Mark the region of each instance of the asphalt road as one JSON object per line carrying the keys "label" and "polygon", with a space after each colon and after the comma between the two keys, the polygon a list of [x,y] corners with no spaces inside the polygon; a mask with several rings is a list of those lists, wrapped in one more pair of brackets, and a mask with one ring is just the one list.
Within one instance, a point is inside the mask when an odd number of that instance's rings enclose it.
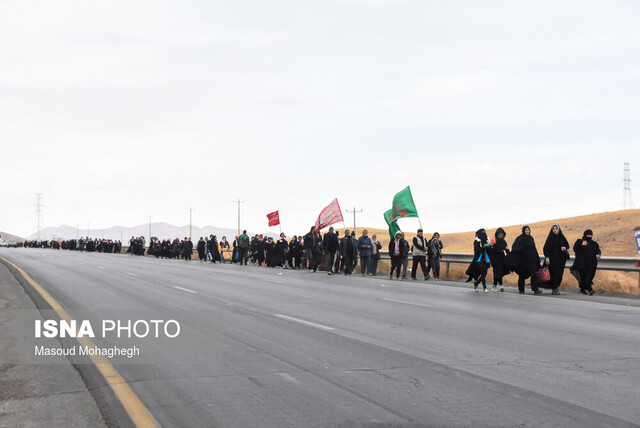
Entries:
{"label": "asphalt road", "polygon": [[273,269],[113,255],[47,250],[2,248],[0,255],[19,265],[40,284],[73,316],[74,311],[93,309],[137,309],[155,311],[159,317],[169,318],[178,311],[191,310],[196,323],[200,308],[222,310],[224,358],[207,365],[115,365],[118,371],[162,426],[280,427],[373,426],[636,426],[640,420],[640,308],[635,300],[575,295],[551,296],[519,295],[510,291],[503,293],[474,293],[470,287],[455,283],[393,280]]}

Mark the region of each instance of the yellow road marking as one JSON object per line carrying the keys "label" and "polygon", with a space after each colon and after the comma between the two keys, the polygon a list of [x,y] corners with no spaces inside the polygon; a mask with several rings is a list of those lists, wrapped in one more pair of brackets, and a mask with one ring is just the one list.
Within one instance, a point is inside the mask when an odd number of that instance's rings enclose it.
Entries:
{"label": "yellow road marking", "polygon": [[[160,426],[143,403],[112,365],[107,358],[101,355],[92,355],[90,358],[124,408],[136,427],[158,427]],[[54,298],[35,281],[21,268],[7,259],[0,257],[4,261],[14,267],[38,292],[58,314],[60,318],[67,321],[71,320],[70,316]],[[87,346],[92,348],[96,346],[91,339],[86,337],[76,338],[82,346]]]}

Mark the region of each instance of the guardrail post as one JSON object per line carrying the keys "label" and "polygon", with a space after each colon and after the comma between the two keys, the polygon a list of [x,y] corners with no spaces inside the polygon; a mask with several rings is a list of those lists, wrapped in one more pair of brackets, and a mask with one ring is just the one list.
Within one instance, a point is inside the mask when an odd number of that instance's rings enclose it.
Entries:
{"label": "guardrail post", "polygon": [[[450,266],[450,262],[446,262],[445,277],[445,278],[449,278]],[[639,280],[639,286],[640,284],[640,278]]]}

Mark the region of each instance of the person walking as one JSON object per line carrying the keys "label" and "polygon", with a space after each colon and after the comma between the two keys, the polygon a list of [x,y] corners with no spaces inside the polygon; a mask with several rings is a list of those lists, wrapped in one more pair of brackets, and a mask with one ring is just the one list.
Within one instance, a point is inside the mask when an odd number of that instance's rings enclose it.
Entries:
{"label": "person walking", "polygon": [[377,239],[376,234],[373,234],[371,240],[371,272],[372,276],[376,276],[377,271],[378,263],[380,259],[380,250],[382,247],[381,243]]}
{"label": "person walking", "polygon": [[308,266],[309,269],[316,273],[317,269],[315,262],[314,252],[318,245],[316,230],[316,226],[312,226],[309,233],[304,236],[304,249],[307,256]]}
{"label": "person walking", "polygon": [[546,240],[543,248],[543,252],[545,256],[545,262],[548,266],[550,277],[549,286],[552,290],[552,295],[560,295],[558,289],[562,281],[566,263],[569,258],[569,245],[567,240],[563,234],[559,224],[554,224],[551,229]]}
{"label": "person walking", "polygon": [[275,245],[274,250],[274,256],[272,262],[273,267],[277,266],[282,268],[286,268],[286,258],[288,251],[288,243],[286,239],[285,233],[281,233],[279,238]]}
{"label": "person walking", "polygon": [[440,234],[436,232],[428,243],[428,254],[427,277],[428,277],[429,268],[431,268],[435,281],[439,281],[440,271],[440,260],[442,256],[442,244],[440,240]]}
{"label": "person walking", "polygon": [[367,274],[371,275],[371,248],[372,244],[371,240],[368,236],[368,229],[363,229],[362,236],[358,238],[357,246],[360,260],[361,271],[361,275],[364,276]]}
{"label": "person walking", "polygon": [[504,275],[508,273],[508,270],[505,263],[505,255],[509,253],[508,245],[505,239],[506,233],[503,228],[499,227],[495,233],[493,241],[489,251],[492,269],[493,269],[493,291],[495,292],[499,291],[504,293],[503,280]]}
{"label": "person walking", "polygon": [[401,231],[398,231],[393,239],[390,241],[388,249],[391,260],[391,270],[389,275],[389,279],[392,280],[394,271],[396,272],[396,279],[399,279],[404,258],[408,258],[409,246],[408,242],[404,239]]}
{"label": "person walking", "polygon": [[407,279],[407,274],[409,263],[409,259],[408,257],[410,246],[408,242],[404,233],[405,232],[401,232],[402,234],[402,239],[404,239],[407,244],[407,251],[401,262],[402,266],[402,278],[403,280]]}
{"label": "person walking", "polygon": [[474,249],[474,257],[467,271],[468,276],[467,283],[474,279],[474,290],[478,292],[478,286],[481,282],[485,293],[489,292],[486,286],[486,276],[491,262],[488,254],[489,246],[489,241],[485,229],[482,228],[476,231],[475,238],[473,243]]}
{"label": "person walking", "polygon": [[185,260],[187,261],[191,261],[193,250],[193,244],[190,238],[185,238],[184,242],[183,243],[183,255]]}
{"label": "person walking", "polygon": [[199,241],[197,242],[196,247],[198,254],[200,263],[201,262],[206,261],[206,257],[205,253],[206,249],[206,244],[203,238],[204,237],[200,237]]}
{"label": "person walking", "polygon": [[430,277],[427,270],[426,261],[427,256],[428,252],[428,246],[426,238],[423,233],[423,229],[417,229],[417,236],[413,238],[412,242],[413,244],[413,262],[411,276],[413,280],[417,280],[417,269],[419,265],[422,270],[424,277],[425,281],[429,279]]}
{"label": "person walking", "polygon": [[323,238],[323,249],[326,256],[326,263],[327,271],[328,275],[334,275],[334,267],[336,255],[338,248],[339,244],[338,237],[334,231],[334,227],[330,227],[328,233],[325,234]]}
{"label": "person walking", "polygon": [[342,256],[344,264],[344,271],[345,275],[350,275],[354,266],[354,261],[358,255],[358,243],[353,235],[352,235],[347,228],[345,231],[345,236],[341,239],[339,249],[340,255]]}
{"label": "person walking", "polygon": [[580,292],[583,294],[593,295],[595,292],[592,287],[595,274],[597,269],[598,261],[601,256],[601,251],[598,243],[593,240],[593,232],[590,228],[583,232],[583,237],[575,242],[573,248],[575,255],[575,260],[571,270],[577,270],[579,274],[579,282]]}
{"label": "person walking", "polygon": [[525,280],[531,277],[531,289],[535,295],[542,294],[542,290],[538,289],[537,272],[540,267],[540,259],[538,251],[536,247],[534,239],[531,235],[531,231],[530,227],[526,225],[522,227],[522,234],[516,238],[513,245],[512,252],[516,259],[516,268],[515,270],[518,275],[518,284],[519,294],[525,294]]}
{"label": "person walking", "polygon": [[250,240],[245,229],[238,239],[239,255],[239,259],[240,265],[244,264],[246,267],[248,260],[249,253],[248,255]]}

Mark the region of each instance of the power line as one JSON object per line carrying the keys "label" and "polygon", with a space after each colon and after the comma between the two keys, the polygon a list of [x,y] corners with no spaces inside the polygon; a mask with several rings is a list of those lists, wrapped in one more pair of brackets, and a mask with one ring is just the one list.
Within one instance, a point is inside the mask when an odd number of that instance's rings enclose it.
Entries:
{"label": "power line", "polygon": [[632,197],[631,185],[630,166],[629,162],[625,162],[623,172],[623,193],[622,204],[621,209],[625,210],[626,209],[633,209],[634,205]]}

